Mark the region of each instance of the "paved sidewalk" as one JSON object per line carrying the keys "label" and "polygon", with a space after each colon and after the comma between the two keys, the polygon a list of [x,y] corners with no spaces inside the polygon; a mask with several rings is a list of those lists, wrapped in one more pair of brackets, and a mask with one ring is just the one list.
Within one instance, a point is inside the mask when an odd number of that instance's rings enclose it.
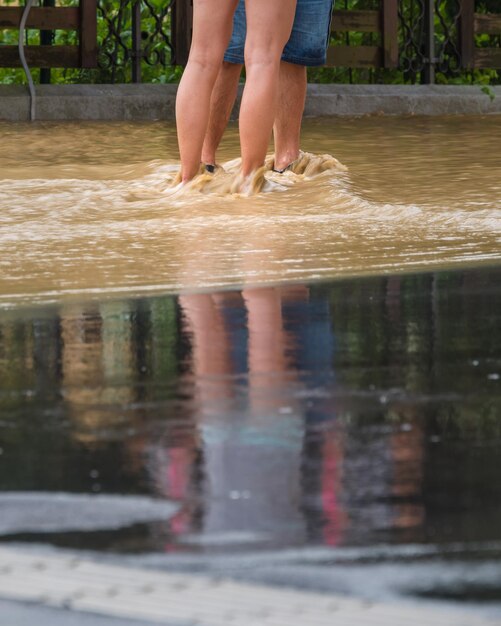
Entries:
{"label": "paved sidewalk", "polygon": [[[237,625],[242,626],[330,626],[334,624],[357,626],[487,626],[501,625],[501,619],[490,619],[452,610],[423,608],[415,604],[380,604],[339,596],[234,582],[213,577],[171,573],[105,564],[76,556],[50,555],[9,548],[0,548],[0,598],[10,601],[37,603],[43,612],[48,607],[74,612],[137,620],[143,624],[155,624],[213,626]],[[94,621],[95,626],[105,626],[106,622]],[[88,626],[84,621],[75,621],[76,625]],[[14,605],[3,603],[12,611]],[[2,618],[2,626],[8,623]]]}
{"label": "paved sidewalk", "polygon": [[[145,626],[144,621],[130,620],[122,618],[117,618],[69,610],[62,608],[53,608],[34,603],[29,603],[13,601],[4,601],[0,600],[0,625],[5,626],[124,626]],[[184,626],[177,624],[173,624],[169,626]]]}

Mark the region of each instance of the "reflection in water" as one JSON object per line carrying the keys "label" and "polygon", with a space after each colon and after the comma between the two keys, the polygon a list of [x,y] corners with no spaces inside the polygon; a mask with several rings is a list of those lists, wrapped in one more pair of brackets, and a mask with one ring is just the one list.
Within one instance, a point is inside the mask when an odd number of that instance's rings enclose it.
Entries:
{"label": "reflection in water", "polygon": [[[5,491],[56,491],[153,495],[179,506],[169,519],[106,533],[53,533],[49,539],[55,543],[131,551],[183,551],[314,545],[336,546],[381,543],[433,543],[501,541],[500,420],[500,270],[487,270],[368,279],[311,286],[299,285],[79,305],[75,304],[0,315],[0,488]],[[38,538],[10,533],[9,538]]]}
{"label": "reflection in water", "polygon": [[[319,278],[350,275],[375,274],[498,262],[500,258],[501,163],[494,137],[500,136],[500,116],[443,118],[372,118],[352,120],[306,120],[302,145],[311,153],[334,155],[349,168],[347,173],[337,167],[307,180],[289,175],[277,179],[293,186],[243,199],[221,193],[216,178],[205,191],[171,196],[165,189],[178,162],[174,127],[166,124],[0,124],[2,151],[0,155],[0,307],[22,302],[57,301],[86,295],[102,298],[119,294],[160,293],[269,284],[287,280],[310,282]],[[238,136],[234,127],[225,139],[221,163],[238,155]]]}

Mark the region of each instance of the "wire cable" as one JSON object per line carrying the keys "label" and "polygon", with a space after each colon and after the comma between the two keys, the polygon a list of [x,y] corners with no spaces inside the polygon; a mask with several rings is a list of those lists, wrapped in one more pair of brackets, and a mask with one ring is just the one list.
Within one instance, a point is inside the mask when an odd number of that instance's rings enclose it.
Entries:
{"label": "wire cable", "polygon": [[26,76],[27,77],[30,94],[30,120],[34,122],[35,118],[36,95],[35,88],[31,73],[26,61],[25,55],[24,44],[26,25],[27,19],[34,0],[27,0],[21,19],[19,29],[18,50],[21,63]]}

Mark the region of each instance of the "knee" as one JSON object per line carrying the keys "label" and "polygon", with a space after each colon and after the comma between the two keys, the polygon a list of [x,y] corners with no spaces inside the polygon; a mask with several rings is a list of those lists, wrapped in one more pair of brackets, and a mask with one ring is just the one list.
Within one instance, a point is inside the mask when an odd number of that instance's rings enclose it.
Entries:
{"label": "knee", "polygon": [[277,41],[274,35],[270,33],[267,37],[261,36],[255,39],[249,36],[246,42],[244,52],[246,67],[252,66],[267,67],[276,66],[280,61],[283,50],[283,45]]}
{"label": "knee", "polygon": [[211,46],[199,46],[192,48],[188,62],[194,65],[205,71],[219,71],[223,61],[224,49],[218,50]]}
{"label": "knee", "polygon": [[247,72],[253,68],[258,68],[263,71],[278,67],[280,62],[281,52],[279,51],[273,51],[268,48],[260,46],[254,47],[250,46],[245,48],[245,64]]}

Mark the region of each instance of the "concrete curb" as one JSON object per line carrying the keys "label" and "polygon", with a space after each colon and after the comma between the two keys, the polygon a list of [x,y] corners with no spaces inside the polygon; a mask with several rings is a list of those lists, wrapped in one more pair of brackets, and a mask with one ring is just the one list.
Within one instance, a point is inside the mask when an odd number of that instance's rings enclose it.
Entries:
{"label": "concrete curb", "polygon": [[[328,116],[399,115],[473,115],[501,114],[501,86],[490,87],[488,93],[484,93],[479,86],[397,85],[330,85],[309,84],[305,115],[311,117]],[[37,119],[51,121],[78,120],[138,121],[174,119],[174,110],[177,85],[144,84],[140,85],[124,84],[120,85],[43,85],[37,87],[36,112]],[[25,121],[29,116],[29,96],[26,86],[0,85],[0,120]]]}
{"label": "concrete curb", "polygon": [[412,603],[374,603],[352,597],[287,588],[244,583],[217,577],[159,571],[101,563],[74,555],[40,554],[8,548],[0,548],[0,598],[12,601],[28,602],[36,606],[67,610],[69,614],[83,613],[138,620],[144,624],[176,624],[206,626],[330,626],[334,624],[356,626],[412,626],[501,626],[501,619],[484,617],[457,609],[433,608]]}
{"label": "concrete curb", "polygon": [[319,85],[311,84],[309,88],[305,114],[309,116],[337,115],[341,116],[382,114],[387,115],[478,115],[501,113],[501,86],[489,87],[489,94],[483,92],[479,86],[421,85]]}

